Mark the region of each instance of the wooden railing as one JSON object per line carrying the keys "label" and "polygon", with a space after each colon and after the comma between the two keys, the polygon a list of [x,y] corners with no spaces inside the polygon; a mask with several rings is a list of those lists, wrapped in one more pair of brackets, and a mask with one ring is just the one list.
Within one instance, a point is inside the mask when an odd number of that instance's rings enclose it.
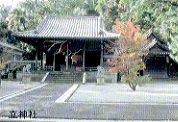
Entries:
{"label": "wooden railing", "polygon": [[44,69],[46,71],[53,71],[53,66],[45,66]]}
{"label": "wooden railing", "polygon": [[85,67],[85,71],[97,71],[97,67]]}

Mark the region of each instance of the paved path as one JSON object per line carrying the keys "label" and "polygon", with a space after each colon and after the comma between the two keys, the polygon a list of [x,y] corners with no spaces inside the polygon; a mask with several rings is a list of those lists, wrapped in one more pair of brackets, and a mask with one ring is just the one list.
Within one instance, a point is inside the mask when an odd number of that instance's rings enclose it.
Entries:
{"label": "paved path", "polygon": [[67,103],[63,104],[55,104],[55,105],[50,107],[50,108],[45,109],[38,114],[39,117],[42,118],[53,118],[74,119],[88,119],[115,120],[178,120],[178,105],[142,105],[136,104],[138,105],[123,104],[119,104],[115,105],[115,104],[110,105],[98,104],[90,104],[72,103]]}
{"label": "paved path", "polygon": [[[143,120],[95,120],[91,119],[93,120],[79,119],[50,119],[44,118],[40,119],[42,118],[32,119],[24,119],[26,120],[22,119],[18,119],[20,118],[14,119],[4,118],[0,118],[0,120],[2,120],[4,122],[13,122],[11,121],[15,122],[13,121],[18,122],[16,121],[21,122],[25,122],[23,121],[28,122],[143,122]],[[148,122],[161,122],[159,121],[145,121]],[[163,121],[163,122],[167,122],[167,121]],[[170,121],[168,121],[168,122],[172,122]]]}
{"label": "paved path", "polygon": [[28,111],[31,110],[35,110],[38,115],[38,112],[46,108],[46,109],[52,107],[55,102],[55,100],[61,96],[72,84],[60,84],[54,83],[56,84],[48,84],[48,85],[30,92],[28,92],[22,95],[20,95],[16,97],[10,99],[6,101],[1,102],[0,105],[0,116],[8,116],[10,115],[9,111],[14,110],[19,111],[24,109]]}
{"label": "paved path", "polygon": [[[53,84],[49,84],[46,86],[13,98],[8,100],[9,101],[4,101],[0,103],[0,116],[2,117],[6,117],[10,116],[9,111],[13,109],[18,111],[21,110],[35,110],[37,114],[37,118],[41,119],[45,118],[66,119],[80,119],[86,120],[84,119],[91,120],[89,119],[102,120],[156,120],[178,120],[178,104],[160,104],[162,105],[157,104],[153,105],[154,104],[126,104],[128,103],[123,104],[119,103],[115,104],[89,103],[75,103],[77,102],[70,103],[71,101],[66,102],[68,103],[55,103],[56,100],[72,86],[72,84],[67,84],[55,83]],[[129,92],[130,88],[126,89],[122,87],[121,87],[125,92]],[[84,99],[83,95],[82,97],[81,95],[80,100]],[[86,87],[88,88],[84,90],[89,90],[90,87]],[[115,89],[110,89],[113,90]]]}
{"label": "paved path", "polygon": [[[42,118],[32,119],[24,119],[26,120],[22,119],[18,119],[20,118],[14,119],[4,118],[0,118],[0,120],[2,120],[4,122],[13,122],[11,121],[15,122],[13,121],[18,122],[16,121],[21,122],[25,122],[23,121],[28,122],[143,122],[143,120],[95,120],[91,119],[93,120],[79,119],[50,119],[44,118],[40,119]],[[147,121],[146,119],[146,122],[161,122],[159,121]],[[173,122],[171,121],[162,121],[165,122]]]}
{"label": "paved path", "polygon": [[91,103],[97,104],[98,103],[143,103],[156,104],[154,103],[161,104],[173,104],[177,103],[178,105],[178,84],[176,83],[152,83],[154,84],[149,84],[137,88],[137,91],[133,91],[129,88],[128,84],[108,84],[100,85],[92,84],[80,85],[80,86],[77,90],[72,96],[69,100],[69,102]]}
{"label": "paved path", "polygon": [[41,84],[38,82],[24,83],[26,84],[22,83],[21,83],[17,81],[1,81],[0,92],[0,99],[3,98],[4,98],[4,97],[17,92],[22,92],[23,91],[37,86]]}

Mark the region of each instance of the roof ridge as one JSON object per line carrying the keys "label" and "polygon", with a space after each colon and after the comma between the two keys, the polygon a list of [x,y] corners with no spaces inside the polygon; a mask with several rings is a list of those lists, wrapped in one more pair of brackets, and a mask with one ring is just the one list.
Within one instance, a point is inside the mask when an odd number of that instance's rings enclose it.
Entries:
{"label": "roof ridge", "polygon": [[76,15],[68,16],[59,16],[51,15],[47,15],[43,18],[45,19],[52,18],[64,19],[68,19],[73,18],[74,19],[75,17],[75,19],[88,18],[99,18],[101,16],[74,16]]}

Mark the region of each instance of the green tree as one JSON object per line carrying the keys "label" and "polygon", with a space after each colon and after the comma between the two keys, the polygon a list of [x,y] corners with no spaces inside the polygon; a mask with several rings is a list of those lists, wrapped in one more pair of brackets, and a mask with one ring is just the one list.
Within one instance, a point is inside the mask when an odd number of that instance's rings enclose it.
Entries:
{"label": "green tree", "polygon": [[20,7],[17,8],[12,11],[9,18],[10,18],[10,22],[9,25],[11,29],[15,31],[16,30],[20,31],[34,29],[41,21],[44,17],[44,16],[48,15],[63,16],[67,16],[86,15],[97,15],[97,13],[95,10],[95,8],[97,0],[69,0],[34,0],[26,0],[26,1],[21,3]]}
{"label": "green tree", "polygon": [[2,6],[0,6],[1,7],[0,12],[0,41],[5,41],[7,37],[8,27],[8,23],[7,18],[9,14],[10,10],[10,7],[6,6],[8,7]]}
{"label": "green tree", "polygon": [[106,13],[107,13],[106,7],[107,9],[108,4],[107,2],[108,0],[98,0],[97,5],[97,10],[100,14],[104,16],[105,21],[107,28],[111,29],[114,24],[113,23],[116,17],[118,17],[122,22],[126,22],[130,16],[133,19],[134,23],[139,24],[141,27],[141,31],[144,32],[151,28],[154,35],[161,40],[167,42],[170,48],[171,52],[171,57],[178,62],[178,58],[175,58],[176,54],[172,52],[178,52],[178,48],[173,48],[177,43],[178,27],[177,22],[178,24],[178,0],[127,0],[109,0],[109,4],[110,13],[109,17]]}
{"label": "green tree", "polygon": [[[178,34],[178,25],[177,27],[178,19],[178,1],[176,0],[156,0],[158,1],[152,0],[120,0],[119,4],[118,5],[119,8],[118,15],[122,21],[126,21],[129,17],[133,18],[134,22],[141,25],[142,29],[142,32],[144,32],[149,29],[152,28],[153,32],[154,35],[160,39],[164,41],[168,42],[170,48],[172,57],[174,57],[174,53],[173,55],[172,52],[176,52],[174,47],[174,51],[172,51],[172,48],[177,41],[175,38]],[[172,59],[176,59],[177,62],[178,60],[178,59],[174,58]],[[172,35],[173,38],[172,39],[170,35]],[[177,49],[176,53],[178,51]]]}

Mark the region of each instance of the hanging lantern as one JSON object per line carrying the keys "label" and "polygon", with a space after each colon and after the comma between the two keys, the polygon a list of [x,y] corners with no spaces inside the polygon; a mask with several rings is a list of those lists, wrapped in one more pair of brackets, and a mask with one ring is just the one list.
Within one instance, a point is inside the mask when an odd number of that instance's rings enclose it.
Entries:
{"label": "hanging lantern", "polygon": [[76,64],[78,60],[78,55],[73,55],[71,56],[72,62],[72,64]]}

